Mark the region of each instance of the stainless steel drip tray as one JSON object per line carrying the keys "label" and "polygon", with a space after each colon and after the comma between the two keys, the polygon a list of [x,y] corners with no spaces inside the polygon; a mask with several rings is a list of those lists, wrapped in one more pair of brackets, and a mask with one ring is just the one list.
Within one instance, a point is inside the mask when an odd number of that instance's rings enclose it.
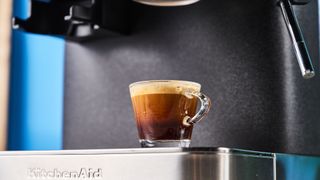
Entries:
{"label": "stainless steel drip tray", "polygon": [[98,179],[105,180],[130,180],[134,179],[145,180],[275,180],[275,155],[272,153],[266,153],[224,148],[156,148],[144,149],[118,149],[96,150],[74,150],[52,151],[32,151],[0,152],[0,180],[30,180],[35,179],[40,180],[44,179],[49,180],[77,180],[75,179],[90,180]]}

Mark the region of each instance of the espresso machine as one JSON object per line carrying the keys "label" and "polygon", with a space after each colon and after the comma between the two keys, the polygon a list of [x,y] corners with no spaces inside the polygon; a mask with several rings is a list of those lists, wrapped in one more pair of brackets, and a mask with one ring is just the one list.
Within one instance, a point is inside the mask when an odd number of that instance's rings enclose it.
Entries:
{"label": "espresso machine", "polygon": [[[10,151],[0,153],[0,178],[13,180],[36,179],[178,179],[205,180],[209,179],[226,180],[274,180],[279,179],[288,180],[320,180],[320,125],[319,64],[319,3],[315,0],[228,0],[221,1],[203,0],[198,1],[168,0],[90,0],[54,0],[48,1],[30,0],[24,15],[14,14],[12,23],[13,31],[10,94],[8,147]],[[212,100],[212,108],[207,118],[194,129],[191,148],[139,148],[128,88],[129,83],[149,79],[185,79],[202,83],[203,89]],[[35,55],[23,56],[26,51],[19,39],[24,33],[36,43],[35,48],[27,48],[28,52],[33,51]],[[22,151],[18,150],[58,150],[54,151]],[[40,87],[36,86],[39,82],[47,84]],[[35,64],[43,64],[36,69]]]}

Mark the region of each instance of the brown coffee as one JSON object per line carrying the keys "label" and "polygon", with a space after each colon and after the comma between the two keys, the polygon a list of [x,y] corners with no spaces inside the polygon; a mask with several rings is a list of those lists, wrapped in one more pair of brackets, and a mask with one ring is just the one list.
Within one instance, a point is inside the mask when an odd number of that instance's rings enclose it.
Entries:
{"label": "brown coffee", "polygon": [[175,92],[167,93],[171,91],[167,89],[163,91],[166,93],[154,93],[146,94],[142,93],[135,96],[132,96],[132,100],[136,122],[138,127],[139,135],[140,139],[157,140],[174,140],[191,139],[192,130],[193,126],[187,126],[183,125],[183,119],[187,116],[192,117],[195,115],[197,107],[197,99],[194,97],[188,97],[182,94],[178,94]]}

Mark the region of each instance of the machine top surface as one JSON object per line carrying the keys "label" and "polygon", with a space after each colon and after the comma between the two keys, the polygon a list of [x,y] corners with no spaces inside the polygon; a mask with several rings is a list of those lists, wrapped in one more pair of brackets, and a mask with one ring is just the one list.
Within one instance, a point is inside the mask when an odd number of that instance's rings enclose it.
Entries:
{"label": "machine top surface", "polygon": [[233,154],[249,156],[257,156],[260,158],[273,158],[274,153],[261,152],[255,151],[236,149],[227,148],[223,147],[203,147],[181,148],[134,148],[112,149],[97,149],[75,150],[69,150],[49,151],[51,150],[45,151],[4,151],[0,152],[0,156],[11,156],[46,155],[101,155],[106,154],[104,155],[113,154],[143,154],[164,153],[174,153],[197,154],[216,154],[220,153],[229,154]]}

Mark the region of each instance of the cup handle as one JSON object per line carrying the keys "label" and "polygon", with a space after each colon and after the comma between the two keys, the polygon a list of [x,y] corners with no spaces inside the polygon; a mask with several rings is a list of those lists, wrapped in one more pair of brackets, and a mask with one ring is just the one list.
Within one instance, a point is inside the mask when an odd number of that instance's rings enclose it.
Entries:
{"label": "cup handle", "polygon": [[200,92],[188,92],[187,91],[186,96],[190,96],[190,95],[195,97],[199,99],[201,104],[199,111],[193,117],[187,116],[183,119],[183,124],[186,126],[190,126],[196,123],[197,123],[203,119],[207,114],[208,113],[211,106],[211,101],[209,97],[204,94]]}

